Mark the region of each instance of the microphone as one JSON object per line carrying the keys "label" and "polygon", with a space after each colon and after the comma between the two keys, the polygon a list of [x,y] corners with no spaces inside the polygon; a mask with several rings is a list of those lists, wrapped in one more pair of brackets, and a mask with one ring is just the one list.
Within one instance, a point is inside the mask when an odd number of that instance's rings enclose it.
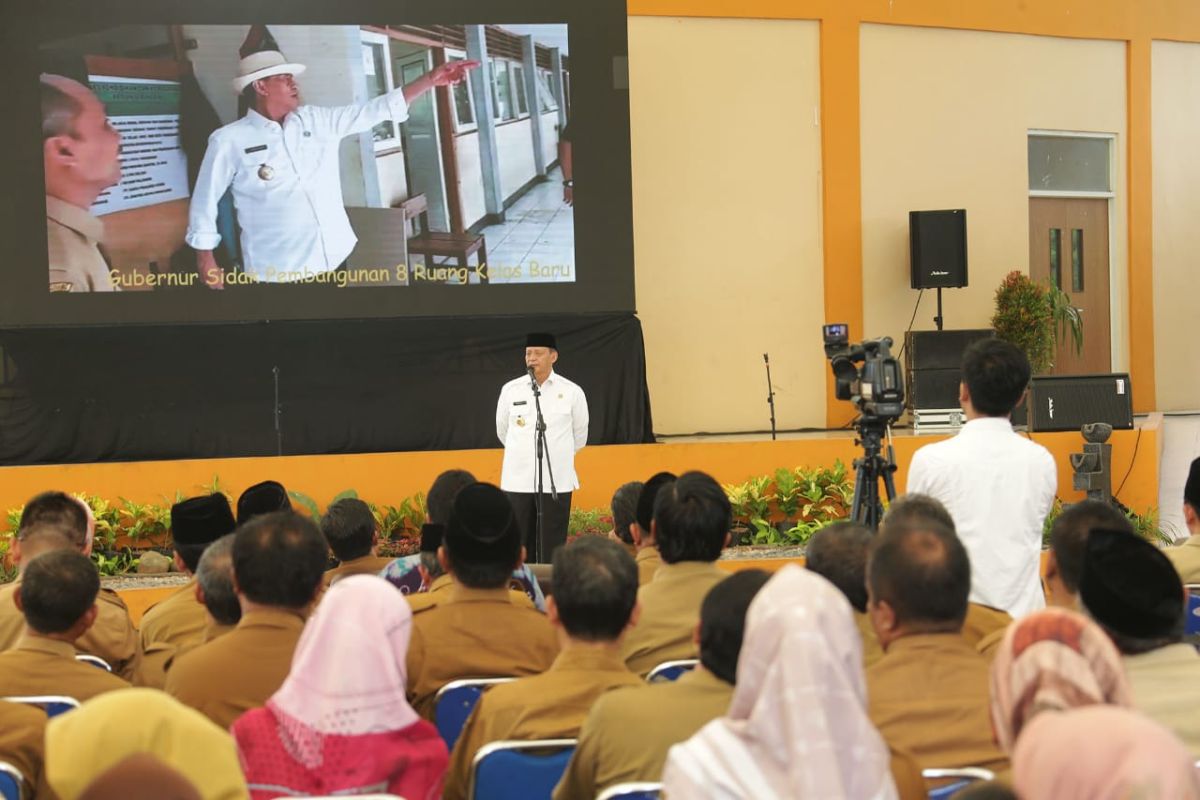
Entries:
{"label": "microphone", "polygon": [[531,381],[532,386],[536,388],[538,384],[536,379],[535,372],[534,368],[531,366],[527,366],[527,374]]}

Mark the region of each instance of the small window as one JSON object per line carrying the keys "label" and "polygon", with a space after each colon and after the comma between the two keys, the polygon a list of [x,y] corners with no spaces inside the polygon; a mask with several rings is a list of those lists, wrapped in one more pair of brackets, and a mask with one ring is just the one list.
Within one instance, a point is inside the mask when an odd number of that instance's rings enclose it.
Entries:
{"label": "small window", "polygon": [[1071,234],[1071,246],[1072,292],[1084,292],[1083,266],[1083,229],[1072,229]]}
{"label": "small window", "polygon": [[[362,56],[368,99],[373,99],[389,92],[394,88],[391,70],[391,60],[388,56],[388,39],[384,35],[363,31],[361,35]],[[400,147],[402,143],[394,120],[387,120],[376,125],[372,130],[374,149],[378,151]]]}
{"label": "small window", "polygon": [[[476,70],[467,71],[466,79],[453,85],[452,91],[455,119],[456,133],[462,133],[477,129],[471,87],[471,83],[475,78]],[[459,54],[448,54],[448,60],[452,62],[465,60],[465,55]]]}
{"label": "small window", "polygon": [[537,75],[538,79],[537,83],[538,89],[538,93],[539,107],[542,113],[557,110],[558,103],[553,91],[551,79],[551,74],[549,70],[539,69]]}
{"label": "small window", "polygon": [[1049,232],[1049,243],[1050,251],[1049,256],[1050,268],[1049,270],[1052,284],[1057,288],[1062,289],[1061,274],[1061,229],[1057,228],[1052,228]]}
{"label": "small window", "polygon": [[495,110],[495,118],[498,122],[514,119],[516,115],[512,95],[511,78],[508,67],[508,62],[497,59],[492,59],[492,93]]}
{"label": "small window", "polygon": [[1108,193],[1112,191],[1110,156],[1111,139],[1107,137],[1047,135],[1031,134],[1028,138],[1028,175],[1030,191],[1098,193]]}
{"label": "small window", "polygon": [[529,114],[526,92],[524,72],[523,66],[516,64],[511,64],[512,80],[513,87],[515,91],[516,108],[518,116],[525,116]]}

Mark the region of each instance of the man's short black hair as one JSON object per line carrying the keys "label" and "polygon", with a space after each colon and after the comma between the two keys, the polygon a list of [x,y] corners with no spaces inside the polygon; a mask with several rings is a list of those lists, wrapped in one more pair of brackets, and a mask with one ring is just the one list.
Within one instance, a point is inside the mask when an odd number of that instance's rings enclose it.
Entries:
{"label": "man's short black hair", "polygon": [[865,612],[867,605],[866,573],[867,555],[875,534],[864,525],[852,522],[839,522],[818,531],[810,538],[805,550],[806,568],[827,579],[837,587],[858,612]]}
{"label": "man's short black hair", "polygon": [[233,548],[234,573],[240,593],[253,602],[264,605],[300,609],[308,605],[315,596],[327,564],[328,551],[326,542],[315,522],[293,511],[280,511],[254,517],[236,530]]}
{"label": "man's short black hair", "polygon": [[556,550],[553,557],[554,602],[564,628],[572,638],[588,641],[615,641],[626,628],[637,600],[638,576],[636,563],[628,551],[616,542],[603,537],[584,536]]}
{"label": "man's short black hair", "polygon": [[204,551],[195,572],[195,577],[203,592],[205,606],[217,623],[223,625],[236,625],[241,617],[241,607],[236,592],[233,579],[233,562],[232,553],[235,534],[228,534],[209,545]]}
{"label": "man's short black hair", "polygon": [[940,501],[931,496],[918,493],[909,493],[896,498],[889,505],[884,517],[881,522],[880,531],[885,533],[891,530],[914,525],[938,524],[956,533],[956,526],[950,513]]}
{"label": "man's short black hair", "polygon": [[38,556],[26,563],[18,589],[26,624],[35,631],[46,635],[63,633],[70,630],[95,603],[100,587],[99,573],[91,560],[77,551],[64,549],[51,551]]}
{"label": "man's short black hair", "polygon": [[343,562],[369,555],[375,539],[376,529],[376,521],[368,504],[358,498],[342,498],[329,506],[321,519],[320,528],[330,548],[338,560]]}
{"label": "man's short black hair", "polygon": [[624,484],[617,489],[611,500],[611,510],[615,532],[618,538],[627,544],[633,544],[633,539],[629,527],[637,521],[637,513],[638,501],[644,485],[641,481],[633,481]]}
{"label": "man's short black hair", "polygon": [[1030,382],[1031,368],[1026,354],[1013,344],[1000,339],[989,338],[975,341],[965,351],[962,362],[962,380],[966,385],[973,408],[981,414],[1000,417],[1007,416],[1019,402]]}
{"label": "man's short black hair", "polygon": [[752,600],[771,577],[765,570],[749,569],[737,572],[713,586],[706,594],[700,608],[700,637],[699,656],[701,663],[707,670],[728,683],[735,683],[737,666],[744,635],[746,614]]}
{"label": "man's short black hair", "polygon": [[1074,595],[1078,593],[1082,574],[1088,534],[1091,529],[1104,528],[1125,531],[1134,535],[1132,525],[1126,516],[1110,504],[1094,500],[1084,500],[1063,509],[1052,525],[1050,533],[1050,543],[1060,577],[1065,588]]}
{"label": "man's short black hair", "polygon": [[670,472],[664,471],[655,474],[644,483],[638,497],[636,509],[636,521],[644,535],[648,536],[651,532],[651,525],[654,515],[655,504],[658,494],[663,487],[674,482],[678,476]]}
{"label": "man's short black hair", "polygon": [[661,489],[655,499],[654,518],[656,525],[656,541],[662,560],[669,564],[687,561],[713,562],[718,559],[727,540],[731,522],[731,505],[725,492],[713,478],[699,471],[690,471]]}
{"label": "man's short black hair", "polygon": [[65,527],[72,533],[72,539],[77,549],[83,549],[86,543],[87,516],[79,501],[62,491],[46,491],[35,496],[27,502],[22,512],[18,529],[24,529],[34,523],[41,522],[55,523]]}
{"label": "man's short black hair", "polygon": [[444,525],[448,523],[455,497],[462,488],[476,482],[476,478],[468,471],[460,469],[452,469],[443,472],[436,477],[427,494],[426,501],[426,512],[430,522]]}
{"label": "man's short black hair", "polygon": [[449,547],[446,547],[447,560],[455,581],[466,587],[480,589],[494,589],[506,586],[516,565],[497,562],[481,563],[461,562],[455,562]]}
{"label": "man's short black hair", "polygon": [[873,603],[887,602],[894,612],[899,623],[915,630],[960,631],[965,619],[971,582],[971,573],[969,557],[962,543],[952,531],[934,522],[923,525],[913,525],[877,535],[871,549],[868,565],[868,579]]}

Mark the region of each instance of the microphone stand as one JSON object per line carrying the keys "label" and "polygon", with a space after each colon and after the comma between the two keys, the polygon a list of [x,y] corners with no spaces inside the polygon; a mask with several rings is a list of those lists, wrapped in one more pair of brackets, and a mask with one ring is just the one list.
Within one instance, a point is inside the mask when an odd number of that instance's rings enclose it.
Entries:
{"label": "microphone stand", "polygon": [[771,377],[768,354],[764,353],[763,355],[767,378],[768,386],[768,396],[767,400],[770,408],[770,420],[772,441],[776,440],[776,424],[775,407],[773,387]]}
{"label": "microphone stand", "polygon": [[550,471],[551,494],[552,500],[557,501],[557,495],[550,457],[546,443],[546,425],[540,403],[540,387],[534,374],[533,367],[528,367],[527,371],[530,377],[536,413],[535,432],[535,465],[536,469],[535,496],[536,523],[535,528],[535,557],[538,563],[545,563],[543,559],[543,517],[544,483],[542,463],[544,458],[547,467]]}

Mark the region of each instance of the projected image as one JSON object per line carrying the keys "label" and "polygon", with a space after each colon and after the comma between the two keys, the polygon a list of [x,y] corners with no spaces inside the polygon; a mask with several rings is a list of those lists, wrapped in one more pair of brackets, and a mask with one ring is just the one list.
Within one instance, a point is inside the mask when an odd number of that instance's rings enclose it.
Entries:
{"label": "projected image", "polygon": [[575,282],[576,277],[567,25],[490,25],[425,26],[122,26],[45,44],[40,88],[46,192],[49,289],[53,292],[160,291],[233,291],[260,285],[307,284],[344,288]]}

